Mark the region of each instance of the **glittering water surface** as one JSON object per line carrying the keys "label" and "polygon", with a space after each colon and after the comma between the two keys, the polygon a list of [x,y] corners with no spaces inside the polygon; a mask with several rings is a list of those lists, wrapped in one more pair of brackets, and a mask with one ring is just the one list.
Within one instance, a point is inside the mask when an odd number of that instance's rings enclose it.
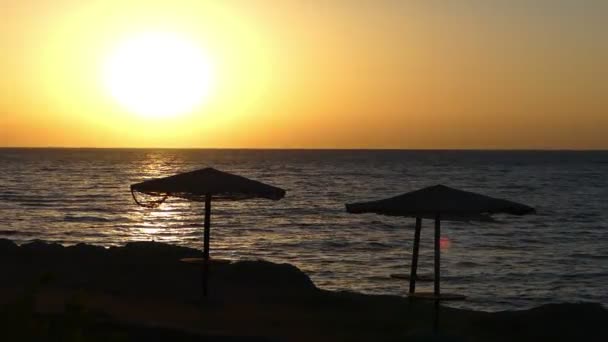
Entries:
{"label": "glittering water surface", "polygon": [[[281,201],[256,200],[214,203],[212,211],[212,255],[234,259],[259,258],[295,264],[311,276],[317,285],[326,289],[344,289],[372,293],[406,295],[407,281],[389,278],[390,273],[408,273],[413,236],[414,219],[347,214],[343,208],[346,202],[383,198],[439,183],[525,203],[538,208],[538,215],[520,217],[497,216],[497,223],[444,222],[442,226],[442,290],[466,295],[468,300],[450,305],[491,311],[535,306],[543,303],[590,301],[608,303],[608,152],[388,151],[182,150],[0,149],[0,236],[20,242],[41,239],[68,244],[83,242],[112,246],[132,241],[153,240],[201,248],[202,204],[173,199],[156,209],[137,207],[130,196],[129,184],[147,179],[210,166],[272,184],[287,189],[287,196]],[[425,220],[423,224],[419,275],[432,274],[432,222]],[[421,282],[417,288],[431,289],[432,283]]]}

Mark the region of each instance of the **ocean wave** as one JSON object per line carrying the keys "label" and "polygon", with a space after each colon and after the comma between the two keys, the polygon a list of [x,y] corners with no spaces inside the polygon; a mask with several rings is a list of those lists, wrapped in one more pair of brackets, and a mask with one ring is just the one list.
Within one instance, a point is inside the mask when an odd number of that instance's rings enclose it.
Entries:
{"label": "ocean wave", "polygon": [[374,248],[388,248],[393,247],[390,245],[385,243],[377,242],[369,242],[367,245]]}
{"label": "ocean wave", "polygon": [[[108,234],[106,234],[99,232],[92,231],[89,229],[86,230],[72,231],[65,235],[74,236],[72,237],[91,238],[104,238],[108,236]],[[117,237],[115,233],[112,237],[115,238]]]}
{"label": "ocean wave", "polygon": [[572,258],[585,259],[591,259],[604,260],[608,259],[608,255],[603,255],[584,253],[573,253],[568,256]]}
{"label": "ocean wave", "polygon": [[566,279],[570,280],[575,279],[593,279],[604,278],[608,277],[608,272],[586,272],[584,273],[577,273],[563,274],[559,275],[560,280],[561,279]]}
{"label": "ocean wave", "polygon": [[0,230],[0,236],[5,236],[9,237],[18,236],[25,236],[23,237],[30,236],[40,236],[43,234],[39,231],[35,231],[19,230]]}
{"label": "ocean wave", "polygon": [[537,187],[529,185],[499,185],[495,188],[501,190],[516,190],[524,192],[532,192],[537,190]]}
{"label": "ocean wave", "polygon": [[51,201],[46,202],[42,201],[24,201],[26,202],[22,202],[18,203],[22,206],[29,207],[55,207],[59,204],[58,203],[50,202]]}
{"label": "ocean wave", "polygon": [[78,216],[67,214],[63,217],[63,221],[70,222],[114,222],[120,220],[118,219],[112,219],[96,216]]}
{"label": "ocean wave", "polygon": [[466,268],[471,268],[483,266],[484,265],[475,262],[469,261],[461,261],[456,263],[456,266]]}
{"label": "ocean wave", "polygon": [[347,241],[327,241],[322,243],[324,247],[339,248],[345,248],[352,244]]}

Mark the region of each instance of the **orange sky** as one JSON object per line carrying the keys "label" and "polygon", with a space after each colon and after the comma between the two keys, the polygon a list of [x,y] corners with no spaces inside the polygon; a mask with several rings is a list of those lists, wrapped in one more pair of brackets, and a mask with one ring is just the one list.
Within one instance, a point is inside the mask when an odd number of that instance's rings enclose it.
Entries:
{"label": "orange sky", "polygon": [[[555,0],[523,1],[325,1],[236,1],[0,0],[0,146],[139,147],[350,148],[493,148],[608,149],[608,143],[608,2]],[[135,114],[117,104],[102,85],[102,65],[118,43],[136,32],[167,31],[182,35],[200,47],[213,62],[214,78],[207,100],[183,115],[153,118]]]}

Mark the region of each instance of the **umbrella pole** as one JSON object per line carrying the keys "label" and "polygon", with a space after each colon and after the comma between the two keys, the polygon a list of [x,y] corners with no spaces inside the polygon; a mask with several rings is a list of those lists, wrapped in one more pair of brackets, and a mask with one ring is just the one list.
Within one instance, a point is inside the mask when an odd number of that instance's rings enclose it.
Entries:
{"label": "umbrella pole", "polygon": [[409,289],[409,293],[411,294],[415,293],[416,280],[417,276],[417,269],[419,249],[420,238],[421,226],[421,218],[416,216],[416,221],[415,234],[413,250],[412,256],[411,269]]}
{"label": "umbrella pole", "polygon": [[204,235],[203,260],[202,283],[203,296],[207,298],[208,290],[209,257],[210,245],[210,223],[211,201],[211,195],[207,194],[205,197],[205,202],[204,225]]}
{"label": "umbrella pole", "polygon": [[434,269],[435,276],[434,283],[434,295],[435,299],[434,306],[434,311],[433,330],[436,334],[439,330],[439,323],[440,307],[439,303],[440,299],[440,240],[441,233],[440,216],[438,212],[435,217],[435,225],[434,248],[435,252]]}
{"label": "umbrella pole", "polygon": [[435,225],[434,248],[435,255],[434,266],[434,293],[435,297],[440,297],[440,253],[441,255],[440,248],[440,238],[441,232],[440,219],[440,215],[436,214],[435,221]]}

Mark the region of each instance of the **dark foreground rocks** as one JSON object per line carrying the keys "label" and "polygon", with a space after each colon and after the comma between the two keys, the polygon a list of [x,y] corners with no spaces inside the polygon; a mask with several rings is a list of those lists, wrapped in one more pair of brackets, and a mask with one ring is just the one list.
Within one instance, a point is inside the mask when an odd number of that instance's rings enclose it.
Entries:
{"label": "dark foreground rocks", "polygon": [[202,256],[197,250],[152,242],[128,244],[124,247],[106,248],[81,244],[69,247],[37,241],[19,247],[10,241],[0,239],[0,340],[112,341],[162,341],[451,341],[608,341],[608,311],[599,304],[564,304],[546,305],[530,310],[489,313],[443,308],[439,309],[439,331],[433,331],[434,306],[430,303],[393,296],[375,296],[344,292],[325,291],[316,288],[307,275],[292,265],[257,261],[243,261],[229,264],[213,263],[210,267],[210,297],[202,300],[200,266],[181,262],[182,258]]}

